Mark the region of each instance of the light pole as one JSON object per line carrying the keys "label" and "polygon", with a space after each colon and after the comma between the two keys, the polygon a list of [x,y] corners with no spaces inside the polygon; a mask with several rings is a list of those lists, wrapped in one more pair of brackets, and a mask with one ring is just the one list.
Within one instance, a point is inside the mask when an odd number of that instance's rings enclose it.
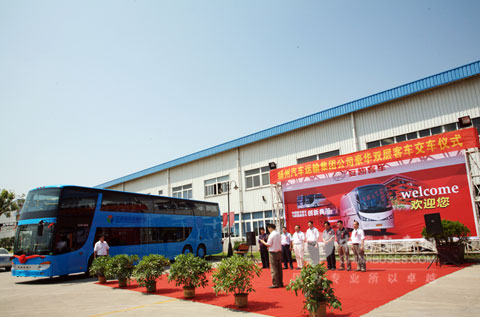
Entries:
{"label": "light pole", "polygon": [[233,251],[231,243],[231,232],[230,213],[230,187],[233,182],[235,184],[234,189],[237,190],[238,188],[237,184],[236,184],[235,180],[234,180],[227,182],[227,195],[228,211],[228,215],[227,213],[228,219],[228,251],[227,256],[230,257],[233,255]]}

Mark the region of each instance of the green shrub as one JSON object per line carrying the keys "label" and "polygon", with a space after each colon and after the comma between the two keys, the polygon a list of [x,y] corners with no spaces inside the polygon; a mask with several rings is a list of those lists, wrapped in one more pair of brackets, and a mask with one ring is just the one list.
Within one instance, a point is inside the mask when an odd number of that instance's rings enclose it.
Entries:
{"label": "green shrub", "polygon": [[180,286],[192,288],[203,287],[207,286],[208,282],[207,273],[211,271],[212,267],[210,263],[203,259],[199,257],[195,257],[191,252],[187,254],[180,254],[175,258],[175,262],[171,265],[169,274],[168,281],[175,281],[176,286]]}
{"label": "green shrub", "polygon": [[334,289],[331,287],[333,282],[328,279],[326,275],[327,270],[322,262],[321,264],[315,265],[307,264],[303,267],[299,276],[297,276],[295,280],[291,280],[285,289],[294,291],[297,297],[300,290],[306,299],[304,306],[304,308],[310,312],[316,312],[321,302],[325,302],[330,307],[342,310],[341,303],[334,294]]}
{"label": "green shrub", "polygon": [[109,263],[112,259],[108,256],[98,256],[100,257],[95,258],[92,263],[89,269],[90,275],[93,276],[99,276],[101,277],[106,276],[108,269]]}
{"label": "green shrub", "polygon": [[111,259],[107,265],[106,275],[107,279],[116,279],[121,280],[130,279],[132,275],[133,271],[135,267],[134,263],[138,261],[139,259],[137,255],[120,254],[111,258]]}
{"label": "green shrub", "polygon": [[217,270],[213,275],[213,288],[217,296],[220,291],[227,293],[232,292],[235,294],[247,294],[254,291],[250,280],[255,276],[260,276],[262,270],[260,268],[251,258],[235,255],[231,257],[223,259],[217,268]]}
{"label": "green shrub", "polygon": [[0,248],[4,248],[10,251],[14,250],[13,249],[14,243],[14,237],[7,237],[9,238],[4,238],[0,239]]}
{"label": "green shrub", "polygon": [[140,261],[135,267],[133,271],[133,276],[137,281],[140,286],[145,287],[150,291],[152,286],[156,285],[156,279],[160,277],[163,273],[165,271],[165,267],[169,265],[170,263],[168,259],[161,255],[155,254],[151,254],[143,257]]}
{"label": "green shrub", "polygon": [[437,245],[456,245],[465,244],[468,240],[468,235],[471,231],[466,226],[461,223],[457,221],[452,221],[444,219],[441,221],[443,229],[443,233],[431,235],[426,232],[425,226],[422,231],[422,236],[431,242],[435,241]]}

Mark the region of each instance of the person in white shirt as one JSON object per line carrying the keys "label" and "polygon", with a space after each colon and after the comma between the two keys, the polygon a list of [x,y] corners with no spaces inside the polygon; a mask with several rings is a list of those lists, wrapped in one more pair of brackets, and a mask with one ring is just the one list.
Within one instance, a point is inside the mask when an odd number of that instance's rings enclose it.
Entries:
{"label": "person in white shirt", "polygon": [[365,237],[364,232],[363,230],[359,228],[359,223],[355,220],[353,224],[354,229],[352,232],[351,239],[353,252],[355,256],[357,264],[357,271],[360,271],[365,272],[366,270],[366,263],[364,253],[364,241]]}
{"label": "person in white shirt", "polygon": [[312,265],[315,265],[319,264],[320,256],[319,251],[318,242],[320,235],[318,229],[314,228],[312,220],[308,222],[309,229],[307,229],[305,236],[306,237],[307,247],[310,257],[312,261]]}
{"label": "person in white shirt", "polygon": [[104,235],[101,235],[98,242],[95,244],[94,249],[94,258],[96,258],[98,256],[108,256],[109,254],[109,248],[110,248],[108,244],[105,240],[105,239]]}
{"label": "person in white shirt", "polygon": [[297,265],[297,270],[301,269],[303,267],[304,251],[305,236],[303,232],[300,231],[300,226],[296,224],[295,229],[295,233],[293,234],[292,241],[294,251],[296,259]]}
{"label": "person in white shirt", "polygon": [[283,227],[282,230],[281,238],[282,250],[282,256],[284,265],[284,269],[288,269],[288,265],[290,265],[290,268],[293,269],[293,264],[292,255],[291,253],[292,249],[291,234],[288,232],[286,227]]}
{"label": "person in white shirt", "polygon": [[269,260],[271,269],[272,281],[272,285],[268,288],[276,288],[283,287],[283,281],[282,260],[282,256],[281,249],[282,251],[281,240],[281,235],[275,230],[277,225],[273,224],[268,224],[266,229],[270,232],[267,242],[261,240],[259,241],[269,248]]}

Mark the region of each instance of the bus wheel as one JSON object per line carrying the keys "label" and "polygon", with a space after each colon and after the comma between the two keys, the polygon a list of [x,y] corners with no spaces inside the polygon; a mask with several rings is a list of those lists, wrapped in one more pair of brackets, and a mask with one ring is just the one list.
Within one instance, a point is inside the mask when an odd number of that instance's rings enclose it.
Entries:
{"label": "bus wheel", "polygon": [[93,254],[89,259],[87,265],[86,271],[84,273],[84,278],[89,278],[90,276],[89,272],[93,261]]}
{"label": "bus wheel", "polygon": [[182,255],[183,254],[193,253],[193,250],[191,246],[189,245],[185,245],[182,251]]}
{"label": "bus wheel", "polygon": [[204,258],[206,254],[206,249],[205,245],[202,244],[198,246],[197,251],[197,257]]}

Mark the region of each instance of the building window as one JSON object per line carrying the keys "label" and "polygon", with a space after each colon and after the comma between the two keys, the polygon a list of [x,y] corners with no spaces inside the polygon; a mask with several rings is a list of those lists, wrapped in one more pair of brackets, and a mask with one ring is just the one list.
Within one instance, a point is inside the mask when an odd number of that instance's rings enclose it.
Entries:
{"label": "building window", "polygon": [[308,157],[298,158],[297,160],[297,164],[301,164],[317,160],[319,160],[340,155],[340,153],[338,149],[336,150],[335,150],[318,154],[309,156]]}
{"label": "building window", "polygon": [[370,141],[372,142],[367,142],[367,149],[375,148],[380,146],[380,141]]}
{"label": "building window", "polygon": [[410,140],[417,139],[418,137],[418,136],[417,132],[412,132],[407,134],[407,139]]}
{"label": "building window", "polygon": [[187,184],[189,185],[186,185],[175,187],[172,188],[172,196],[178,198],[190,199],[193,197],[192,190],[192,184]]}
{"label": "building window", "polygon": [[340,154],[338,149],[336,150],[335,150],[318,154],[318,160],[319,160],[331,157],[338,156]]}
{"label": "building window", "polygon": [[420,130],[419,132],[419,136],[422,137],[426,137],[431,135],[431,133],[430,129],[423,129],[425,130]]}
{"label": "building window", "polygon": [[270,181],[269,177],[270,173],[270,169],[269,166],[265,166],[267,167],[258,168],[246,171],[245,170],[246,187],[247,189],[257,187],[268,185],[269,185]]}
{"label": "building window", "polygon": [[395,143],[394,138],[386,138],[388,139],[384,139],[379,142],[381,142],[381,146],[384,146],[389,145]]}
{"label": "building window", "polygon": [[398,142],[396,143],[406,141],[406,136],[404,133],[403,135],[399,135],[395,137],[395,141]]}
{"label": "building window", "polygon": [[211,179],[207,180],[204,182],[205,192],[205,197],[219,195],[228,191],[228,186],[229,176],[227,175],[228,176],[224,176]]}
{"label": "building window", "polygon": [[434,127],[429,130],[431,130],[431,134],[434,135],[442,133],[443,129],[442,130],[442,126],[437,126],[439,127]]}
{"label": "building window", "polygon": [[159,190],[158,193],[158,195],[163,195],[163,190]]}
{"label": "building window", "polygon": [[[441,126],[439,126],[412,132],[406,134],[398,135],[394,137],[368,142],[367,143],[367,149],[378,147],[401,142],[408,140],[413,140],[419,138],[446,132],[453,131],[458,129],[457,123],[452,123]],[[472,121],[474,126],[480,127],[480,118],[473,118]]]}
{"label": "building window", "polygon": [[297,164],[301,164],[317,160],[317,155],[315,154],[316,155],[306,156],[308,157],[298,158],[297,160]]}
{"label": "building window", "polygon": [[448,124],[444,126],[444,131],[446,132],[453,131],[457,129],[457,123],[450,123],[452,124]]}
{"label": "building window", "polygon": [[480,117],[472,119],[473,126],[476,127],[478,133],[480,136]]}
{"label": "building window", "polygon": [[239,230],[242,228],[244,237],[247,231],[248,232],[254,231],[256,235],[259,235],[259,228],[262,227],[266,229],[266,225],[269,223],[273,223],[272,214],[272,210],[266,211],[246,212],[242,214],[242,219],[240,222],[238,215],[240,214],[235,214],[235,222],[233,226],[234,228],[233,233],[234,231],[234,236],[238,237],[240,234]]}

